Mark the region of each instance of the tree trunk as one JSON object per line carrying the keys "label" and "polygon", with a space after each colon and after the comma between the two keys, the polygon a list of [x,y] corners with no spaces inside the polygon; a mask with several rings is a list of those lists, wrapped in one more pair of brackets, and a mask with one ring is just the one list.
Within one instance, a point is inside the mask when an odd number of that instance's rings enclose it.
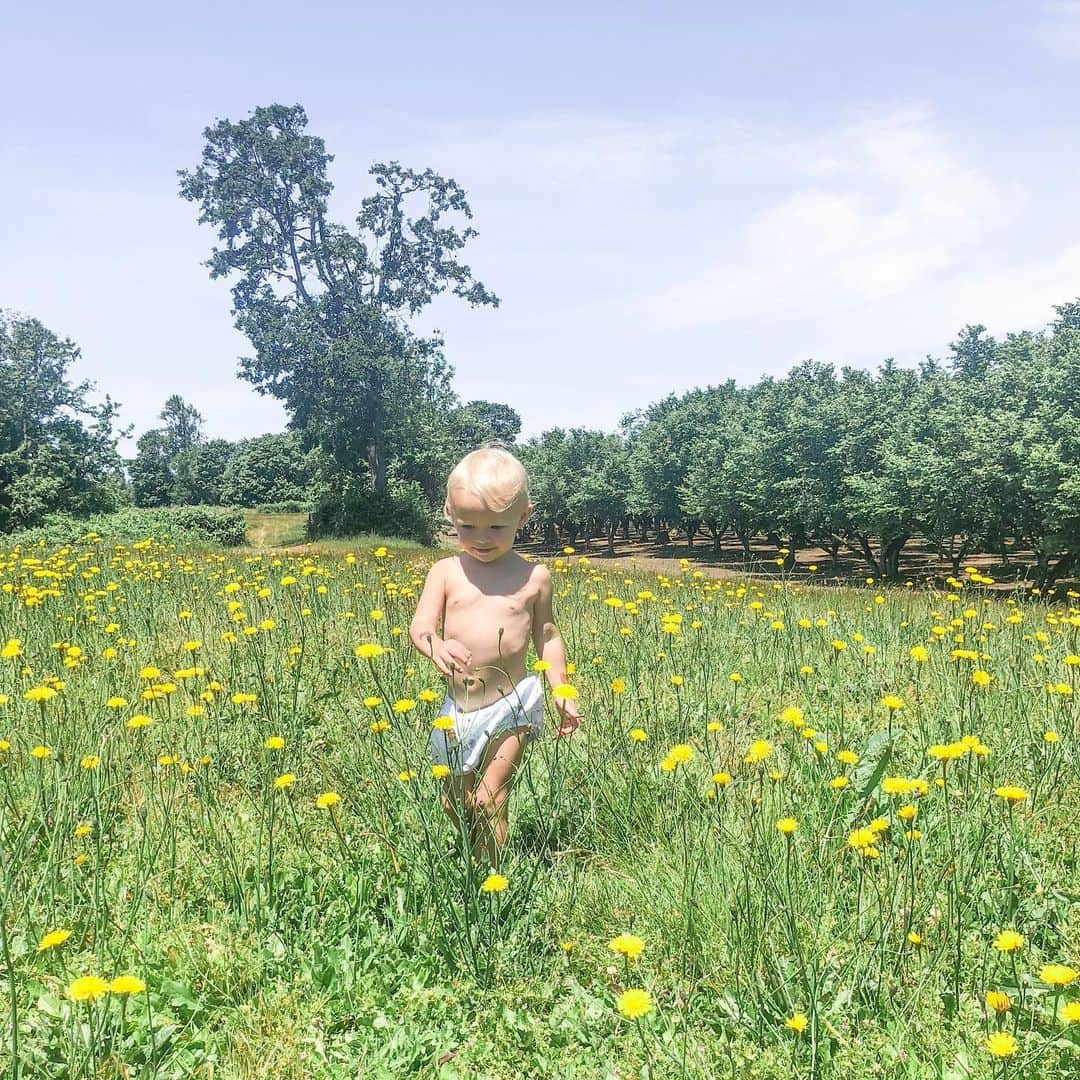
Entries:
{"label": "tree trunk", "polygon": [[736,535],[740,543],[742,549],[744,561],[749,561],[751,554],[751,547],[752,533],[747,529],[742,528],[735,526]]}
{"label": "tree trunk", "polygon": [[1052,567],[1050,561],[1054,553],[1036,550],[1036,556],[1037,562],[1036,587],[1041,591],[1048,589],[1067,571],[1071,568],[1075,557],[1072,552],[1065,552]]}
{"label": "tree trunk", "polygon": [[622,519],[622,526],[623,540],[626,544],[630,542],[630,519],[626,517]]}
{"label": "tree trunk", "polygon": [[372,477],[373,489],[376,493],[385,491],[387,481],[385,448],[380,440],[376,439],[369,445],[368,454],[368,462]]}
{"label": "tree trunk", "polygon": [[614,556],[615,552],[615,537],[618,525],[616,521],[612,520],[608,525],[607,536],[607,552],[609,556]]}
{"label": "tree trunk", "polygon": [[553,546],[557,544],[558,540],[555,523],[550,521],[544,523],[543,530],[543,539],[545,544]]}
{"label": "tree trunk", "polygon": [[959,547],[953,549],[954,540],[951,540],[949,555],[953,576],[960,574],[960,565],[969,553],[971,545],[969,541],[965,540],[960,543]]}
{"label": "tree trunk", "polygon": [[716,521],[707,522],[707,527],[710,533],[713,543],[713,552],[718,555],[721,551],[721,544],[724,531]]}
{"label": "tree trunk", "polygon": [[661,522],[657,528],[657,543],[661,545],[670,545],[671,541],[670,532],[666,522]]}
{"label": "tree trunk", "polygon": [[898,580],[900,576],[899,571],[899,557],[904,547],[910,538],[910,534],[904,534],[883,543],[881,561],[881,566],[884,577],[890,580]]}
{"label": "tree trunk", "polygon": [[877,558],[875,556],[871,547],[868,536],[860,534],[857,538],[859,543],[859,549],[863,557],[872,571],[876,575],[880,575],[882,571]]}
{"label": "tree trunk", "polygon": [[832,576],[839,576],[839,552],[841,545],[840,539],[834,536],[829,541],[826,548],[830,558],[830,565]]}

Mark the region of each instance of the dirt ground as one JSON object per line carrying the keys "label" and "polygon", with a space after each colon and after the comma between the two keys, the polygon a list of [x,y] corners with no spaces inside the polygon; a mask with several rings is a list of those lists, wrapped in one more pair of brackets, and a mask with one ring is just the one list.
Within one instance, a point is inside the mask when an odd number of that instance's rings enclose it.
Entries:
{"label": "dirt ground", "polygon": [[[751,558],[746,562],[740,543],[725,536],[719,552],[715,551],[711,539],[703,536],[696,538],[691,548],[682,537],[668,545],[649,542],[615,540],[615,556],[608,555],[606,540],[594,538],[588,545],[582,539],[574,544],[575,556],[585,555],[598,563],[612,562],[625,563],[659,573],[678,574],[681,568],[680,560],[687,559],[692,568],[715,578],[751,576],[764,580],[784,576],[808,582],[861,583],[874,575],[863,561],[852,552],[842,552],[835,573],[828,553],[821,548],[810,547],[797,551],[794,570],[783,572],[776,564],[778,549],[760,538],[751,543]],[[974,554],[962,561],[961,567],[977,567],[981,574],[994,579],[996,589],[1008,591],[1033,585],[1035,560],[1033,552],[1015,549],[1004,563],[999,554]],[[902,578],[923,582],[944,582],[952,573],[951,563],[918,539],[912,539],[899,557]],[[532,542],[515,545],[521,553],[548,558],[559,556],[564,546]],[[1069,582],[1058,582],[1059,595],[1071,586]],[[454,546],[454,538],[450,535],[444,539],[448,546]]]}
{"label": "dirt ground", "polygon": [[[744,560],[742,548],[734,538],[725,537],[717,553],[709,537],[698,536],[691,548],[682,536],[669,544],[623,540],[617,537],[614,556],[609,555],[604,538],[580,539],[574,544],[575,556],[585,555],[599,564],[624,564],[645,571],[674,575],[680,574],[682,558],[711,578],[743,578],[749,576],[765,580],[781,577],[777,548],[758,537],[752,544],[750,561]],[[821,548],[809,547],[796,552],[796,566],[784,575],[804,582],[863,583],[872,574],[864,562],[851,552],[842,553],[834,574],[828,554]],[[327,545],[303,543],[304,514],[260,514],[250,510],[247,515],[249,543],[255,549],[282,548],[297,552]],[[1034,553],[1016,548],[1005,563],[998,554],[973,554],[960,565],[975,567],[995,581],[995,590],[1030,589],[1034,578]],[[917,538],[908,543],[900,559],[900,572],[905,579],[943,584],[952,571],[950,563]],[[562,541],[552,545],[534,541],[515,545],[524,554],[547,558],[559,557],[565,545]],[[456,537],[451,533],[439,536],[439,545],[456,549]],[[1057,595],[1064,595],[1076,582],[1058,582]]]}

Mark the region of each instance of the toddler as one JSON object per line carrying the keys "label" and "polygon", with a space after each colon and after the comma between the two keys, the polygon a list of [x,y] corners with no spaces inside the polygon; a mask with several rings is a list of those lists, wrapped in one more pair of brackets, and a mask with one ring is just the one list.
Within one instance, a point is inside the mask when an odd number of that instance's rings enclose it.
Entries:
{"label": "toddler", "polygon": [[[551,575],[544,565],[527,561],[511,549],[517,532],[532,511],[525,468],[512,453],[495,445],[469,453],[453,470],[448,478],[445,511],[458,533],[461,553],[437,562],[429,571],[410,626],[410,638],[448,680],[448,694],[441,713],[450,719],[431,730],[431,761],[451,769],[444,781],[443,807],[459,827],[463,809],[476,858],[495,866],[508,829],[508,799],[526,742],[541,733],[544,695],[538,678],[525,672],[530,637],[552,688],[567,682],[564,642],[553,620]],[[559,713],[558,736],[575,731],[581,719],[574,699],[556,700]]]}

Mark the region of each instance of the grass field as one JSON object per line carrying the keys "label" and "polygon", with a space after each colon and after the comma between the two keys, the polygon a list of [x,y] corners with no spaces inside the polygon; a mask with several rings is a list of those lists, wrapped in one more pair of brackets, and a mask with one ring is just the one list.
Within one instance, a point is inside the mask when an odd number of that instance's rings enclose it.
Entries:
{"label": "grass field", "polygon": [[[711,579],[691,568],[665,576],[567,554],[555,560],[557,618],[567,641],[585,723],[572,740],[536,742],[514,796],[504,884],[456,853],[425,753],[444,688],[403,635],[431,554],[372,543],[317,551],[225,553],[97,544],[0,554],[0,870],[7,1075],[32,1077],[943,1077],[1072,1078],[1080,1065],[1077,674],[1080,669],[1080,612],[1075,595],[1051,607],[1015,602],[973,572],[944,590],[853,588]],[[286,524],[261,542],[290,543]]]}

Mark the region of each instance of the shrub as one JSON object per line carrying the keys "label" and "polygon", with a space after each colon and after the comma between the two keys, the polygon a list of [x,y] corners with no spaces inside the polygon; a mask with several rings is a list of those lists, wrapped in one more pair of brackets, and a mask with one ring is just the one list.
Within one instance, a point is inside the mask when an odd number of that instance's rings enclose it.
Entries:
{"label": "shrub", "polygon": [[246,538],[246,524],[241,510],[199,506],[145,509],[129,507],[111,514],[79,518],[64,514],[48,515],[41,526],[0,537],[0,543],[4,547],[43,545],[49,547],[72,543],[89,533],[97,533],[109,542],[126,543],[135,542],[150,536],[160,541],[184,541],[197,544],[214,544],[228,547],[243,544]]}
{"label": "shrub", "polygon": [[327,485],[308,518],[308,533],[311,538],[358,535],[368,533],[414,540],[429,546],[435,542],[436,520],[419,485],[414,481],[395,481],[385,492],[374,492],[359,479],[348,477],[337,486]]}

